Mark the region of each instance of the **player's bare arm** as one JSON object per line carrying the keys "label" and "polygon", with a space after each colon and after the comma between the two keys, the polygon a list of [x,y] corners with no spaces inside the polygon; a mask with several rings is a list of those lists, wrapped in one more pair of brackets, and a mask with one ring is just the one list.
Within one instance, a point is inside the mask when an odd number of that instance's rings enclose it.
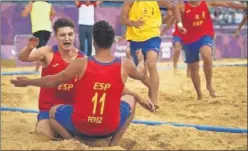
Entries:
{"label": "player's bare arm", "polygon": [[50,15],[51,20],[53,20],[54,16],[55,18],[56,13],[55,9],[53,7],[52,5]]}
{"label": "player's bare arm", "polygon": [[23,61],[24,62],[28,62],[39,61],[43,62],[45,61],[45,57],[48,51],[50,51],[50,47],[46,46],[38,48],[36,51],[33,51],[37,46],[39,42],[39,39],[35,37],[31,37],[28,41],[27,45],[20,51],[19,56],[19,60]]}
{"label": "player's bare arm", "polygon": [[168,11],[168,13],[163,19],[163,20],[165,24],[165,26],[162,30],[161,35],[163,35],[166,31],[172,27],[175,21],[175,19],[173,15],[172,11]]}
{"label": "player's bare arm", "polygon": [[33,2],[31,1],[30,0],[23,10],[21,14],[22,17],[26,17],[26,16],[30,14],[28,13],[30,13],[32,9],[32,6]]}
{"label": "player's bare arm", "polygon": [[181,13],[183,13],[185,8],[184,3],[179,3],[179,1],[176,5],[175,3],[175,7],[173,15],[174,13],[174,17],[176,21],[177,25],[179,29],[182,34],[184,34],[188,31],[183,27]]}
{"label": "player's bare arm", "polygon": [[129,17],[129,10],[131,9],[132,5],[133,2],[124,1],[121,12],[120,19],[121,24],[128,26],[133,26],[137,28],[143,25],[144,23],[142,20],[142,19],[134,21],[133,20],[129,20],[128,15]]}
{"label": "player's bare arm", "polygon": [[[41,78],[33,79],[29,79],[26,77],[17,77],[16,79],[12,80],[11,81],[11,82],[14,86],[19,87],[33,86],[49,88],[58,86],[58,85],[66,82],[72,79],[73,78],[77,77],[77,75],[82,75],[82,69],[84,69],[84,60],[82,59],[77,59],[73,61],[66,69],[59,73],[58,74],[45,76]],[[83,63],[83,68],[82,66]]]}
{"label": "player's bare arm", "polygon": [[132,5],[132,2],[130,2],[124,1],[121,11],[120,18],[122,20],[120,20],[122,24],[128,26],[132,26],[132,24],[130,20],[128,18],[129,11]]}
{"label": "player's bare arm", "polygon": [[217,1],[211,0],[213,1],[208,1],[207,3],[209,7],[223,7],[237,9],[247,9],[247,8],[246,4],[239,3],[228,1]]}

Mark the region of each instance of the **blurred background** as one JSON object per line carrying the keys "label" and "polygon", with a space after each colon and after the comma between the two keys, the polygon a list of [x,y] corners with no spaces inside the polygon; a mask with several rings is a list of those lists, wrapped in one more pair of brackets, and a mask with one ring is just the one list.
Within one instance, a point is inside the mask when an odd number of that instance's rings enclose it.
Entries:
{"label": "blurred background", "polygon": [[[10,59],[14,60],[15,65],[22,66],[30,65],[33,63],[26,63],[20,62],[16,60],[16,56],[22,47],[26,44],[28,37],[32,35],[31,28],[30,16],[22,17],[21,13],[28,1],[17,0],[15,1],[1,1],[1,6],[1,59],[9,60]],[[243,58],[247,57],[247,24],[242,28],[241,35],[237,38],[234,37],[234,31],[238,28],[238,24],[242,21],[245,12],[241,10],[237,10],[221,8],[215,8],[211,10],[211,16],[213,20],[215,28],[216,36],[215,38],[214,53],[213,52],[214,59],[229,58]],[[119,19],[122,2],[104,1],[100,6],[95,9],[95,20],[105,20],[109,22],[114,28],[117,36],[122,36],[126,29],[120,24],[120,19]],[[78,10],[75,5],[74,1],[47,1],[51,3],[56,11],[56,15],[53,21],[60,17],[68,17],[74,20],[76,27],[76,32],[78,32]],[[170,61],[173,49],[171,42],[172,35],[171,32],[172,29],[167,32],[163,38],[163,42],[161,46],[161,50],[160,61]],[[124,56],[124,51],[127,45],[127,41],[121,41],[114,44],[112,48],[112,52],[120,56]],[[47,45],[55,44],[56,42],[52,33],[52,35]],[[75,45],[78,46],[78,37]],[[163,7],[160,9],[164,11]],[[166,10],[164,13],[166,14]],[[94,55],[94,49],[93,52]]]}

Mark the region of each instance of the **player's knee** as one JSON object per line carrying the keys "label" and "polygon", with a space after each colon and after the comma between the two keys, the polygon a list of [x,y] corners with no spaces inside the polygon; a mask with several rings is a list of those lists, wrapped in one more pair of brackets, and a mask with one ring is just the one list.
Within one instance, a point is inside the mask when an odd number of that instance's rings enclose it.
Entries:
{"label": "player's knee", "polygon": [[175,45],[175,52],[179,53],[181,51],[182,47],[180,42],[176,42]]}
{"label": "player's knee", "polygon": [[50,124],[48,119],[44,119],[46,120],[42,120],[38,122],[36,126],[35,131],[37,134],[41,134],[46,136],[50,138],[53,138],[55,134],[55,133]]}
{"label": "player's knee", "polygon": [[146,65],[148,69],[152,69],[156,68],[156,60],[148,60],[147,58],[146,63]]}
{"label": "player's knee", "polygon": [[136,106],[136,102],[133,96],[129,95],[125,95],[123,96],[122,96],[121,100],[127,103],[130,107],[130,112],[132,112]]}
{"label": "player's knee", "polygon": [[199,63],[197,62],[193,63],[188,64],[189,70],[193,72],[195,72],[199,71]]}
{"label": "player's knee", "polygon": [[52,107],[51,108],[49,112],[49,117],[51,118],[55,118],[55,115],[57,108],[61,106],[62,105],[56,105]]}

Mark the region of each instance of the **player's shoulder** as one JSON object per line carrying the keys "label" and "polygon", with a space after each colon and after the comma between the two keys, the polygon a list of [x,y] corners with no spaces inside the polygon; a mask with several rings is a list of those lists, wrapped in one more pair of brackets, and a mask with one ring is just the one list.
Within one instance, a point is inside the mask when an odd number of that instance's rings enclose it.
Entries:
{"label": "player's shoulder", "polygon": [[83,56],[85,57],[76,58],[73,62],[78,65],[80,65],[78,66],[82,65],[86,64],[88,60],[88,56]]}

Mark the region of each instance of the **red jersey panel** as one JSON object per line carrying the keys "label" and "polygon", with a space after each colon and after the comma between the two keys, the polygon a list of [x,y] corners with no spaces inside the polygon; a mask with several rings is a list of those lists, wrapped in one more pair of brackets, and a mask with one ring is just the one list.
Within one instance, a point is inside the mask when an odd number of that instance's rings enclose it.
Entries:
{"label": "red jersey panel", "polygon": [[185,10],[182,19],[184,27],[187,29],[187,33],[184,35],[183,36],[183,42],[186,44],[192,43],[198,40],[202,37],[206,35],[213,37],[214,37],[214,30],[212,21],[208,7],[206,2],[204,1],[202,1],[199,6],[193,7],[187,2],[185,4]]}
{"label": "red jersey panel", "polygon": [[117,130],[120,122],[120,101],[124,85],[122,81],[121,72],[121,59],[116,57],[111,63],[101,63],[96,60],[93,56],[88,57],[88,64],[83,77],[79,80],[76,86],[75,102],[74,106],[74,111],[72,115],[72,121],[77,130],[82,133],[86,135],[93,136],[102,136],[110,134]]}
{"label": "red jersey panel", "polygon": [[[72,104],[74,99],[73,100],[74,92],[74,86],[76,81],[74,79],[64,84],[60,84],[58,87],[54,88],[40,88],[39,103],[39,109],[42,110],[46,110],[44,111],[50,110],[51,107],[56,104]],[[56,74],[64,70],[69,64],[70,63],[65,62],[61,56],[58,50],[58,46],[53,46],[53,53],[54,51],[53,57],[51,62],[47,67],[42,69],[42,73],[41,76],[52,75]],[[84,56],[85,55],[80,52],[79,51],[77,58],[84,57]]]}

